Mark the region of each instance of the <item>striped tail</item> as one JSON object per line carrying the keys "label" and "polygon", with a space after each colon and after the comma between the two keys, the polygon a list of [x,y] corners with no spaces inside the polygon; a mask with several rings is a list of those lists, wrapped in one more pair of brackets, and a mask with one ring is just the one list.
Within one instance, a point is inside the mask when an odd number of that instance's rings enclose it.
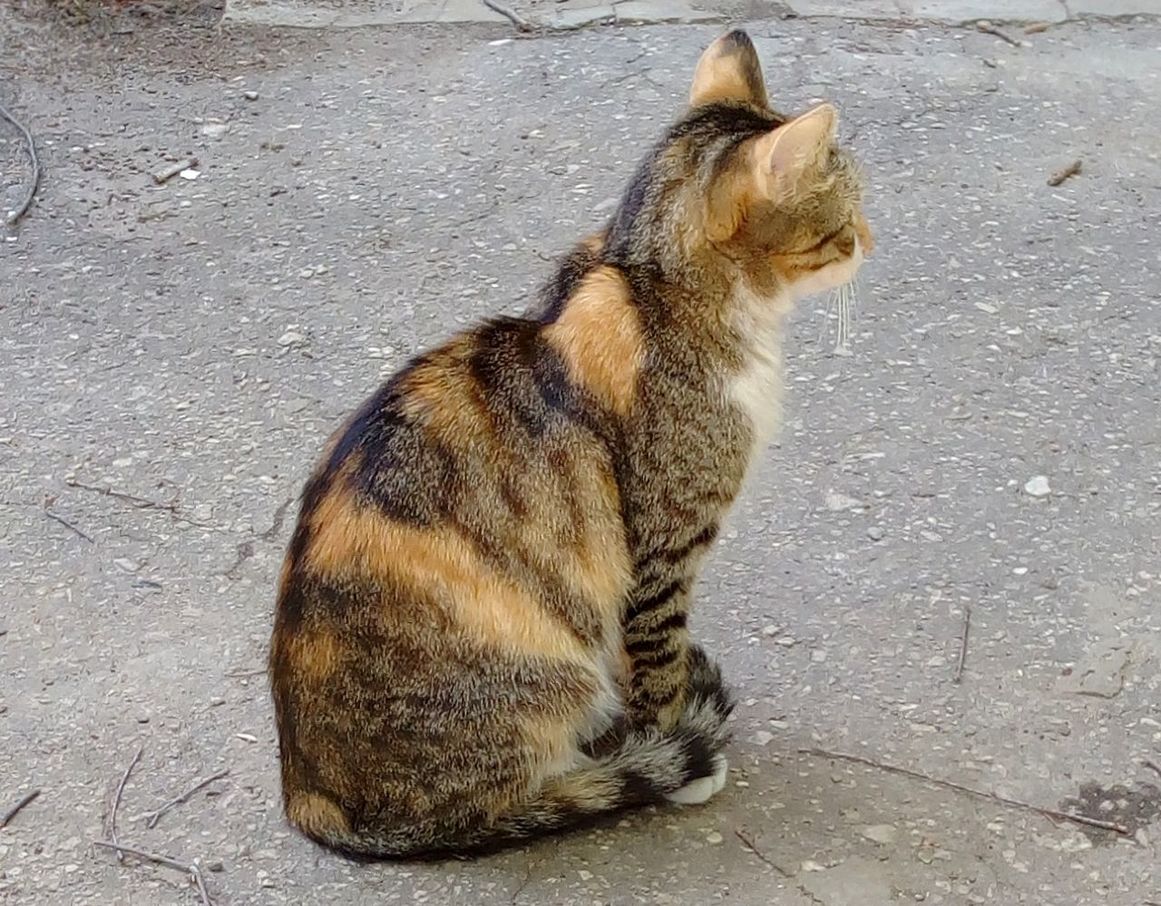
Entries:
{"label": "striped tail", "polygon": [[294,821],[310,836],[325,845],[358,859],[427,858],[446,856],[470,857],[496,851],[536,837],[584,827],[621,811],[656,803],[699,804],[720,791],[725,784],[727,765],[721,751],[728,740],[727,720],[734,703],[722,681],[719,668],[695,649],[690,698],[680,723],[671,731],[649,730],[628,733],[613,751],[565,773],[547,778],[539,790],[510,813],[487,825],[460,829],[454,835],[426,834],[412,827],[382,833],[364,827],[357,832],[343,830],[346,821]]}

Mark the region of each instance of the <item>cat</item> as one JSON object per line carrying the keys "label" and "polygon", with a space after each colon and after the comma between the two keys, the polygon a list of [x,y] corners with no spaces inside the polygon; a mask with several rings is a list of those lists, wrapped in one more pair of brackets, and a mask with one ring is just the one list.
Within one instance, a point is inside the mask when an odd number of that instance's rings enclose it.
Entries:
{"label": "cat", "polygon": [[744,31],[731,31],[707,48],[696,66],[688,109],[645,157],[606,229],[568,253],[530,316],[494,318],[415,358],[378,390],[332,437],[307,484],[281,575],[269,660],[287,820],[315,841],[355,858],[468,857],[650,803],[701,804],[723,788],[731,698],[718,667],[690,637],[687,621],[695,578],[750,464],[778,417],[781,324],[795,299],[850,282],[874,242],[861,210],[862,176],[852,157],[836,146],[836,109],[826,103],[792,119],[771,109],[755,47]]}

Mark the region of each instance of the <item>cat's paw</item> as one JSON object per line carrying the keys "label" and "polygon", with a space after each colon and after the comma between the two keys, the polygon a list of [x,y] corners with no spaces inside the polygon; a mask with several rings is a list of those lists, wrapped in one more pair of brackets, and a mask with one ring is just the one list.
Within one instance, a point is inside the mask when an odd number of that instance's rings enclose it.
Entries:
{"label": "cat's paw", "polygon": [[695,779],[678,789],[666,795],[666,799],[673,803],[681,805],[695,805],[704,803],[718,793],[724,788],[728,772],[728,763],[725,757],[719,753],[713,757],[713,774]]}

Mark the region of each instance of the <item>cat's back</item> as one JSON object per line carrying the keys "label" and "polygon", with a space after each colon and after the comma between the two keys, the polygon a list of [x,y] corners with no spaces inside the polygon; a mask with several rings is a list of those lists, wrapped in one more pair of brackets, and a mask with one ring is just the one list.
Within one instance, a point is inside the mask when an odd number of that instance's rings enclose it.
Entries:
{"label": "cat's back", "polygon": [[[463,643],[507,650],[524,643],[524,654],[562,655],[603,637],[616,622],[616,607],[628,582],[630,569],[609,438],[612,423],[568,381],[568,361],[552,338],[553,325],[532,319],[502,318],[477,326],[407,364],[366,402],[331,439],[305,489],[297,525],[283,568],[272,656],[302,646],[279,643],[301,635],[304,621],[344,635],[353,627],[375,626],[384,636],[407,637],[426,653]],[[297,665],[272,657],[281,670],[297,671]],[[417,626],[431,628],[433,639],[419,639]]]}

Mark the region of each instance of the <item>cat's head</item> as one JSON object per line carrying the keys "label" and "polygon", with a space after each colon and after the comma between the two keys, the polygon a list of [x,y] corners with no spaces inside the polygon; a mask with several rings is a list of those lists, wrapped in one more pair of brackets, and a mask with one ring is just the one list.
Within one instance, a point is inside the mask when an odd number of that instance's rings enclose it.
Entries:
{"label": "cat's head", "polygon": [[718,38],[702,55],[693,77],[689,109],[643,162],[611,226],[606,248],[617,259],[659,262],[671,276],[693,280],[744,281],[755,294],[793,299],[846,284],[850,281],[875,242],[861,210],[863,179],[852,157],[836,145],[837,112],[827,103],[792,118],[771,108],[755,47],[744,31],[736,30]]}

